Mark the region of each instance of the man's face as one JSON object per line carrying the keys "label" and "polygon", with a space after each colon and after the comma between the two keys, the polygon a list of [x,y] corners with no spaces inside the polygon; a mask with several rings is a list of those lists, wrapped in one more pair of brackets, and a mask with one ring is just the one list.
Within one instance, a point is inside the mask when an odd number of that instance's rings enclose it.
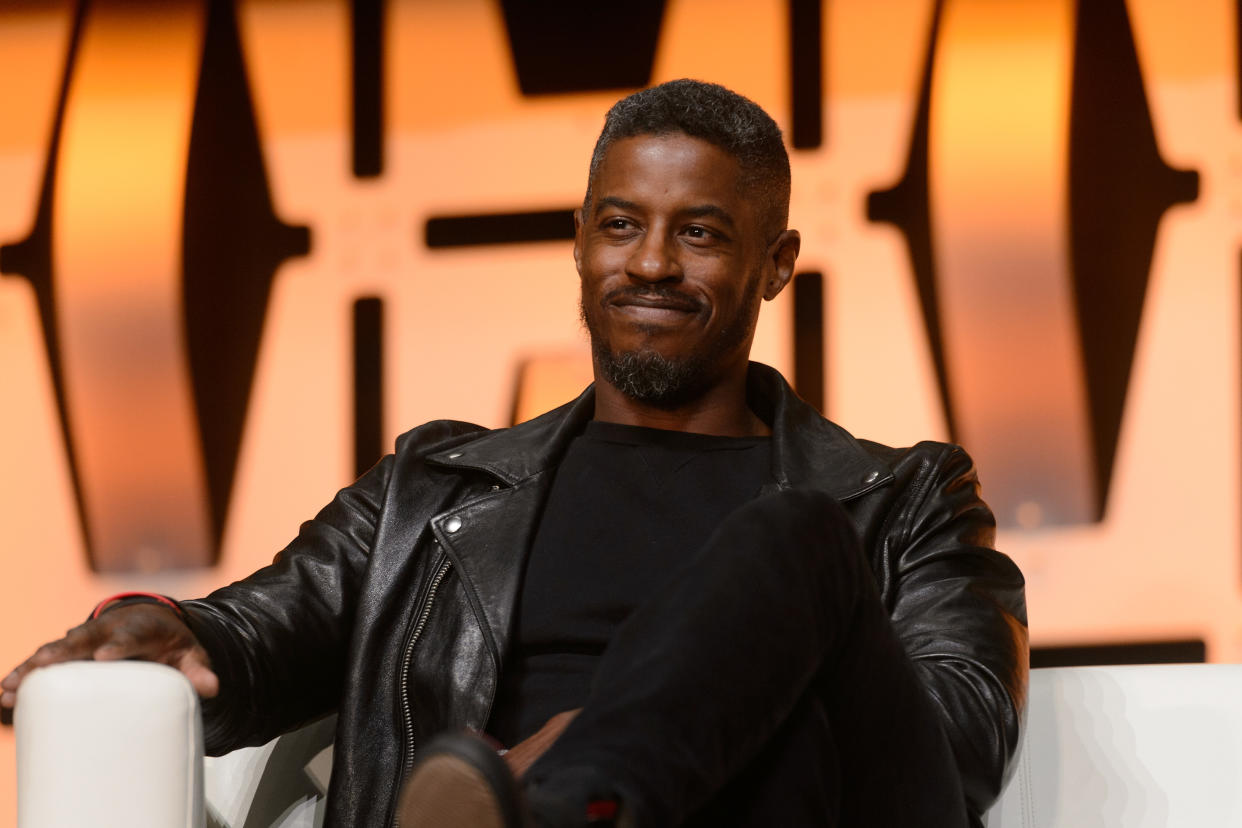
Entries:
{"label": "man's face", "polygon": [[591,202],[576,217],[575,258],[581,280],[581,312],[592,342],[598,377],[634,399],[672,409],[699,396],[725,375],[745,370],[761,297],[775,297],[789,277],[771,253],[776,246],[764,237],[759,202],[739,188],[739,163],[725,151],[703,140],[676,133],[664,135],[647,135],[617,140],[607,151],[593,181]]}

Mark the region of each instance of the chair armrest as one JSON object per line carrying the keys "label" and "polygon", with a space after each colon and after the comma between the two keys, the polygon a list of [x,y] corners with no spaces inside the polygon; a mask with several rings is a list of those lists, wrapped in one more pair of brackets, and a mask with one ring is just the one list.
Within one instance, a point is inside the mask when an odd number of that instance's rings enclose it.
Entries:
{"label": "chair armrest", "polygon": [[18,828],[68,828],[81,825],[168,828],[175,826],[203,827],[203,745],[198,699],[189,682],[174,668],[145,662],[72,662],[35,670],[24,680],[14,718],[17,746]]}
{"label": "chair armrest", "polygon": [[1242,795],[1238,794],[1237,778],[1242,765],[1242,665],[1194,664],[1032,669],[1027,720],[1013,778],[986,817],[988,828],[1048,828],[1052,826],[1115,825],[1131,828],[1242,825]]}

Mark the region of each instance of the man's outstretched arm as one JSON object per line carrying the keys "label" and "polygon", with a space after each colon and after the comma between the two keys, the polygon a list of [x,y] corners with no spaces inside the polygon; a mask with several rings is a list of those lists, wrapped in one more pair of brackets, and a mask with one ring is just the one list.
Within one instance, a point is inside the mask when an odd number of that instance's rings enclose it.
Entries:
{"label": "man's outstretched arm", "polygon": [[[352,586],[365,564],[380,499],[389,481],[391,455],[352,485],[340,491],[315,519],[304,524],[298,537],[267,567],[205,599],[164,606],[154,603],[124,604],[107,608],[98,616],[68,631],[63,638],[45,644],[0,682],[0,709],[7,714],[17,703],[19,686],[32,669],[66,661],[136,659],[165,663],[182,671],[202,698],[215,700],[204,707],[207,736],[228,735],[216,750],[265,741],[274,734],[254,726],[256,718],[280,732],[287,723],[258,701],[291,692],[291,687],[258,687],[256,679],[285,674],[278,664],[303,659],[321,666],[338,663],[348,625],[340,614],[353,601]],[[312,692],[296,692],[296,703],[279,704],[280,710],[303,719],[307,716],[297,703],[311,703]],[[338,612],[324,618],[324,607],[334,607]],[[335,688],[336,680],[327,676],[322,683]],[[208,737],[209,751],[216,739]]]}

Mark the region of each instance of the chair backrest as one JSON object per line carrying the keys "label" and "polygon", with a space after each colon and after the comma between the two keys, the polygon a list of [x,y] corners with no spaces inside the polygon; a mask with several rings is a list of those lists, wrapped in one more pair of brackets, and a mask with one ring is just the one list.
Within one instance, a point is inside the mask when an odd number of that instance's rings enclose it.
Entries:
{"label": "chair backrest", "polygon": [[1071,828],[1078,826],[1123,826],[1127,828],[1194,828],[1242,824],[1242,665],[1150,665],[1140,666],[1033,669],[1026,727],[1012,779],[985,821],[988,828]]}
{"label": "chair backrest", "polygon": [[323,823],[336,720],[333,714],[257,747],[236,750],[224,756],[205,758],[205,794],[208,828],[319,828]]}
{"label": "chair backrest", "polygon": [[24,680],[15,715],[18,773],[18,828],[79,828],[84,825],[125,828],[315,828],[322,824],[336,717],[325,718],[259,746],[204,760],[198,699],[187,680],[174,668],[142,662],[72,662],[34,671]]}

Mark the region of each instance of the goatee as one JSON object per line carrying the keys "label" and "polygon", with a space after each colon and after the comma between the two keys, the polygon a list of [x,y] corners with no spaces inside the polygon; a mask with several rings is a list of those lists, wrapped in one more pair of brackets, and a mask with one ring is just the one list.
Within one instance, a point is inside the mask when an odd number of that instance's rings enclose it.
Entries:
{"label": "goatee", "polygon": [[[664,410],[672,411],[691,403],[707,392],[715,380],[726,355],[746,340],[752,332],[760,298],[758,287],[760,272],[755,272],[747,281],[744,300],[726,326],[717,333],[716,337],[703,343],[695,352],[676,358],[669,358],[652,348],[618,352],[613,349],[602,324],[597,325],[586,307],[584,297],[580,297],[580,315],[590,337],[594,362],[599,376],[630,399]],[[645,293],[676,293],[669,285],[627,290]]]}
{"label": "goatee", "polygon": [[615,353],[598,339],[592,337],[592,348],[595,364],[605,380],[627,397],[663,410],[675,410],[699,397],[709,385],[709,374],[707,362],[700,354],[674,361],[653,350],[646,350]]}

